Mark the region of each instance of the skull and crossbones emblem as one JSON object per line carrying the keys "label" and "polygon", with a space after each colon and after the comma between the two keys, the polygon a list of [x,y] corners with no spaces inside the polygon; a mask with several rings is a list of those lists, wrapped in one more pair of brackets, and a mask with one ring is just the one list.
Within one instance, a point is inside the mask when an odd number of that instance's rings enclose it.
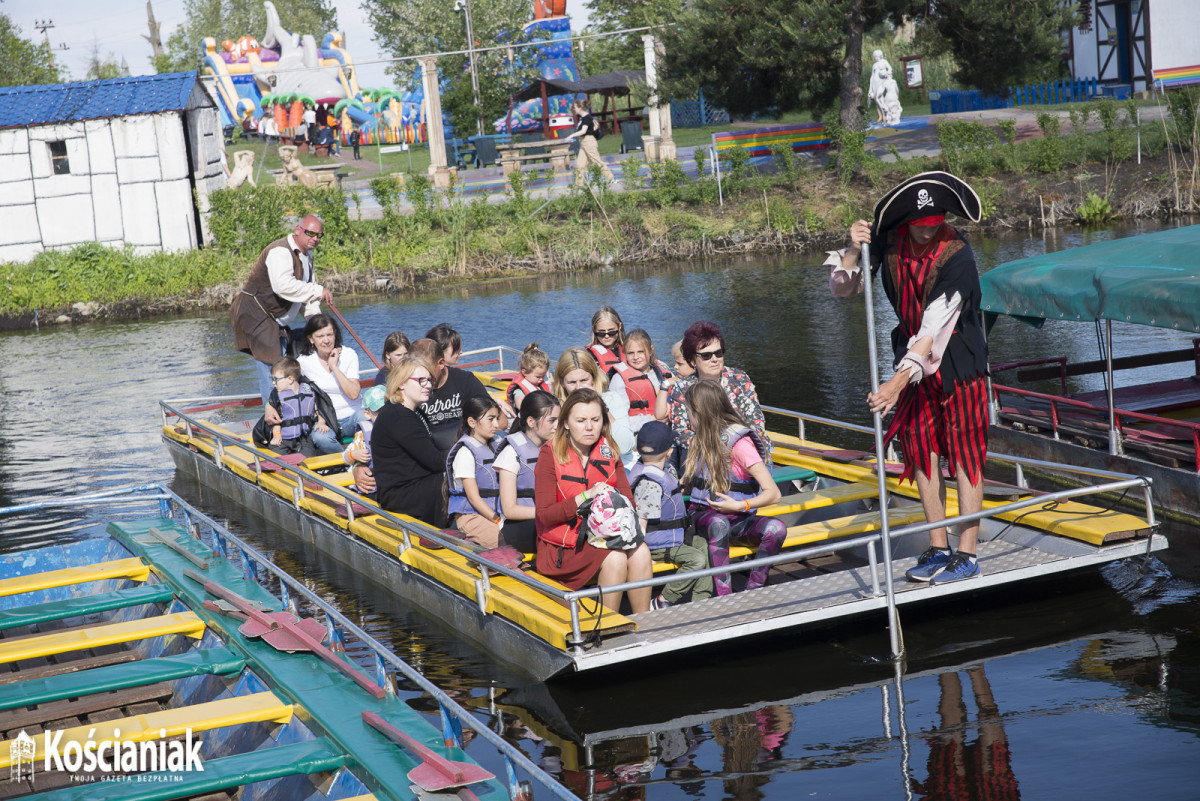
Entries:
{"label": "skull and crossbones emblem", "polygon": [[921,210],[925,207],[933,204],[933,201],[929,193],[926,189],[920,189],[917,195],[917,210]]}

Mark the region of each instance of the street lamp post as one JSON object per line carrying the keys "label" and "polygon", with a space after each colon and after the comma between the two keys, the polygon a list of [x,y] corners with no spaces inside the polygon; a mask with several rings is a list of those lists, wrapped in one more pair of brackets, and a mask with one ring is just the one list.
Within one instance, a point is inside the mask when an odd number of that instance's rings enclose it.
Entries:
{"label": "street lamp post", "polygon": [[477,122],[477,134],[483,136],[482,106],[480,95],[475,47],[470,5],[470,0],[456,0],[453,7],[455,11],[464,13],[467,33],[469,64]]}

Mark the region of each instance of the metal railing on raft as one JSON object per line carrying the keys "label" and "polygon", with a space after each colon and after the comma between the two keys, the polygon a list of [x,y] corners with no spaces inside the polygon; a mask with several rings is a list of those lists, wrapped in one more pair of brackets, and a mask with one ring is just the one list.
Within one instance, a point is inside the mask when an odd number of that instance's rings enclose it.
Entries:
{"label": "metal railing on raft", "polygon": [[[1053,438],[1057,440],[1061,439],[1059,429],[1062,418],[1059,411],[1060,405],[1111,418],[1117,442],[1121,449],[1131,441],[1123,425],[1123,421],[1134,421],[1179,429],[1191,434],[1195,470],[1200,471],[1200,424],[1114,408],[1110,411],[1107,407],[1102,407],[1079,400],[1001,385],[993,384],[991,389],[999,404],[999,396],[1003,393],[1048,403],[1050,416],[1049,421]],[[1021,410],[1013,410],[1006,414],[1020,413]],[[1001,410],[1001,414],[1007,413]]]}
{"label": "metal railing on raft", "polygon": [[[592,587],[571,591],[552,586],[517,569],[499,565],[464,547],[459,540],[421,522],[396,516],[368,500],[307,470],[302,471],[272,455],[256,450],[252,445],[214,428],[173,407],[171,401],[160,401],[165,426],[170,416],[177,416],[184,420],[190,438],[197,429],[215,441],[214,462],[222,469],[223,445],[240,448],[254,459],[256,474],[262,476],[261,462],[271,462],[297,479],[292,503],[298,508],[304,496],[304,482],[315,483],[335,493],[346,502],[347,528],[354,521],[354,503],[384,518],[403,535],[400,553],[414,546],[411,537],[425,538],[465,558],[481,575],[475,580],[476,602],[481,613],[487,614],[491,584],[489,573],[505,575],[541,594],[553,598],[568,607],[573,638],[568,644],[577,651],[585,644],[581,620],[582,600],[597,602],[603,593],[658,586],[692,578],[753,570],[757,567],[782,563],[867,545],[874,596],[881,594],[876,548],[882,541],[882,532],[803,549],[789,549],[776,556],[742,561],[715,568],[676,573],[603,588]],[[1147,478],[1101,470],[1057,464],[1029,458],[993,453],[989,459],[1015,465],[1018,486],[1027,487],[1022,466],[1044,467],[1111,480],[1103,485],[1079,487],[994,507],[974,515],[962,515],[934,524],[916,524],[889,531],[889,539],[925,531],[944,525],[953,525],[1039,504],[1092,494],[1099,494],[1141,486],[1145,497],[1148,528],[1155,528],[1151,480]],[[805,421],[869,434],[871,428],[776,407],[763,407],[764,411],[799,418],[802,441]],[[1148,538],[1147,553],[1151,551],[1152,538]]]}
{"label": "metal railing on raft", "polygon": [[258,550],[162,485],[148,484],[0,508],[0,516],[59,507],[158,503],[158,515],[173,520],[178,516],[188,534],[204,542],[203,532],[207,529],[212,550],[228,560],[240,565],[246,578],[260,583],[260,570],[272,575],[278,582],[278,597],[283,609],[299,614],[301,600],[324,614],[329,641],[333,650],[346,652],[347,634],[370,650],[373,660],[373,680],[389,695],[396,695],[397,673],[437,701],[445,746],[464,747],[462,725],[468,727],[499,751],[505,764],[510,795],[514,801],[533,798],[530,787],[517,776],[519,768],[561,801],[578,801],[574,794],[535,764],[522,752],[488,727],[418,671]]}

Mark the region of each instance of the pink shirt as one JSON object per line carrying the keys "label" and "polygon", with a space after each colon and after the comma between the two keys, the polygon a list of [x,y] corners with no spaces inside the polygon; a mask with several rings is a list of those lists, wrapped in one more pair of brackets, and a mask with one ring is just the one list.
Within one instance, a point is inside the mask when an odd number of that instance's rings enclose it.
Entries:
{"label": "pink shirt", "polygon": [[745,435],[733,447],[731,453],[731,471],[735,480],[741,482],[751,480],[750,467],[763,461],[751,437]]}

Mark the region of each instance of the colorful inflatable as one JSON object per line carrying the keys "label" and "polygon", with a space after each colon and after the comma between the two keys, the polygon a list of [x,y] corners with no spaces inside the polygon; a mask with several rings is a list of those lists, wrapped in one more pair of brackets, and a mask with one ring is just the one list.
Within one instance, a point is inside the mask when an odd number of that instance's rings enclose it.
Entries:
{"label": "colorful inflatable", "polygon": [[[560,78],[573,81],[579,80],[579,72],[574,58],[569,17],[565,16],[565,0],[534,0],[535,20],[523,27],[526,32],[543,31],[548,38],[542,43],[521,49],[526,58],[535,58],[538,75],[547,78]],[[536,99],[516,104],[513,108],[511,116],[505,115],[493,123],[497,133],[511,133],[541,130],[543,117],[542,99]],[[562,95],[549,98],[549,116],[570,115],[571,95]],[[511,131],[508,125],[511,118]]]}

